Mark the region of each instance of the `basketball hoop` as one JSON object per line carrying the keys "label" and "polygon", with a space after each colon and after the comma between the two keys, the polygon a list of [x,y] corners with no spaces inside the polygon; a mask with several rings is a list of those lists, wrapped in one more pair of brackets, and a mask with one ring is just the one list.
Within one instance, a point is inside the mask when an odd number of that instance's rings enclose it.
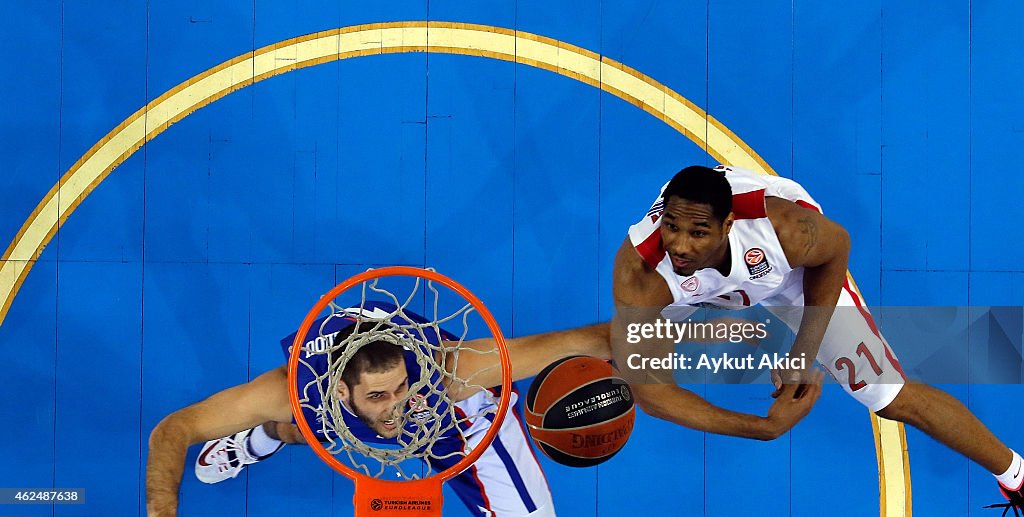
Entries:
{"label": "basketball hoop", "polygon": [[[403,266],[372,269],[349,278],[322,297],[307,314],[294,338],[288,361],[289,400],[298,428],[319,458],[341,474],[353,480],[355,487],[354,504],[356,517],[385,516],[441,516],[442,506],[441,484],[462,472],[475,462],[496,437],[509,406],[511,389],[511,365],[502,331],[484,304],[466,288],[436,271]],[[406,413],[392,420],[398,428],[396,447],[380,448],[366,444],[351,433],[344,419],[354,414],[335,395],[342,370],[358,349],[372,341],[383,341],[402,346],[404,354],[415,353],[421,379],[409,378],[408,396],[395,406]],[[501,392],[498,398],[484,386],[473,383],[474,374],[460,377],[456,370],[460,353],[497,353],[501,370]],[[447,397],[448,386],[477,389],[477,394],[491,399],[486,411],[469,414]],[[471,444],[464,434],[478,418],[491,420],[489,429],[479,441],[456,453],[434,451],[437,441],[462,439],[462,443]],[[482,351],[463,347],[473,314],[479,315],[496,344],[496,350]],[[391,277],[414,277],[414,282],[410,295],[400,297],[378,285],[381,280]],[[353,322],[356,330],[338,342],[325,331],[325,324],[334,317]],[[443,316],[439,311],[441,294],[439,284],[462,298],[461,308]],[[334,301],[353,288],[362,285],[359,305],[345,308]],[[407,473],[400,462],[413,458],[422,459],[427,469],[423,476]],[[323,353],[329,363],[325,373],[313,375],[310,356]],[[434,312],[419,318],[407,307],[420,297],[430,298],[422,301]],[[368,292],[389,299],[388,310],[382,310],[367,300]],[[462,323],[463,331],[458,337],[440,328],[440,324]],[[385,480],[380,477],[393,470],[401,480]],[[310,393],[319,393],[320,405],[311,404]],[[320,437],[307,419],[313,414]],[[320,330],[311,336],[310,331],[320,318]],[[343,452],[351,466],[337,459]],[[312,351],[308,343],[325,343]],[[427,292],[418,292],[425,282]],[[446,467],[437,471],[435,465]]]}

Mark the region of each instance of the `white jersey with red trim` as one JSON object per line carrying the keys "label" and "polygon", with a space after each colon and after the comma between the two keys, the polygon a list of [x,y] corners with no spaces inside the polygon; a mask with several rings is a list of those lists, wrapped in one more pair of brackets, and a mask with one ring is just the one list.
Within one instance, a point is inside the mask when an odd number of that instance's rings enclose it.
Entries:
{"label": "white jersey with red trim", "polygon": [[[732,187],[735,222],[729,236],[732,265],[729,275],[725,276],[714,269],[700,269],[690,276],[677,275],[662,245],[660,227],[664,201],[661,194],[642,220],[629,228],[629,239],[642,258],[666,280],[673,295],[673,303],[663,310],[662,315],[673,320],[682,321],[700,307],[740,309],[759,303],[796,333],[800,322],[804,303],[803,286],[803,268],[790,268],[773,226],[766,215],[765,196],[780,197],[821,213],[820,207],[799,184],[789,179],[760,175],[737,167],[719,166]],[[880,332],[859,294],[847,279],[844,284],[816,358],[843,387],[847,392],[873,412],[881,410],[894,400],[906,381],[902,367]]]}
{"label": "white jersey with red trim", "polygon": [[790,179],[761,175],[745,169],[728,166],[717,166],[716,170],[723,171],[732,189],[734,222],[729,237],[732,268],[727,276],[712,268],[700,269],[690,276],[677,275],[662,244],[660,229],[664,200],[661,194],[641,221],[631,226],[628,232],[631,242],[646,263],[656,270],[667,282],[674,299],[673,306],[707,307],[725,309],[742,309],[759,303],[786,290],[794,276],[771,221],[766,217],[765,196],[781,197],[817,209],[817,205],[800,185]]}

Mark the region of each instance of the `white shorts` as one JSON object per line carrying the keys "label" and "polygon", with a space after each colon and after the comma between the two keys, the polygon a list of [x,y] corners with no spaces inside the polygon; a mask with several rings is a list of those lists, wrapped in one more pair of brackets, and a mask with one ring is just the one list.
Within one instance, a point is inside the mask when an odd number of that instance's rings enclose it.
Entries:
{"label": "white shorts", "polygon": [[[453,489],[472,514],[483,517],[496,516],[523,517],[554,517],[555,513],[551,493],[544,474],[527,437],[525,429],[514,406],[518,394],[514,394],[499,432],[491,444],[470,468],[447,482],[448,486]],[[485,406],[494,406],[482,392],[456,404],[468,414],[482,414]],[[468,432],[466,441],[471,449],[477,445],[490,427],[489,419],[480,418]],[[448,440],[454,448],[451,452],[464,452],[465,444],[460,440]],[[443,445],[435,445],[434,452],[442,452]]]}
{"label": "white shorts", "polygon": [[[863,300],[846,280],[836,308],[823,339],[816,358],[845,390],[872,412],[876,412],[888,406],[896,397],[907,380],[899,362],[877,327]],[[795,333],[798,329],[803,309],[803,270],[794,270],[786,281],[787,287],[782,292],[762,301],[761,305],[785,322]]]}
{"label": "white shorts", "polygon": [[[848,277],[844,282],[836,308],[820,347],[816,358],[845,390],[872,412],[876,412],[888,406],[900,392],[907,379],[897,358],[880,332],[863,299],[851,285]],[[795,333],[798,329],[801,311],[793,311],[792,307],[802,308],[804,303],[803,294],[803,269],[792,271],[781,292],[761,302],[762,306],[784,321]],[[781,182],[780,187],[792,189],[779,194],[809,209],[822,213],[821,206],[800,187],[790,187],[788,183]]]}

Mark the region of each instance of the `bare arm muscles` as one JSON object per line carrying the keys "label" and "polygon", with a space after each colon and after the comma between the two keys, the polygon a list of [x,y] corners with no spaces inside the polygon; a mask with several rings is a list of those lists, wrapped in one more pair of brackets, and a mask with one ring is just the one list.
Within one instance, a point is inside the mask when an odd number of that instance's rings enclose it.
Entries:
{"label": "bare arm muscles", "polygon": [[[609,344],[609,323],[602,323],[561,331],[557,331],[515,338],[506,340],[512,367],[512,380],[519,380],[537,375],[544,367],[562,358],[574,355],[586,355],[606,359],[610,357]],[[474,386],[491,387],[501,385],[501,369],[494,338],[465,341],[460,348],[455,376],[473,386],[449,385],[449,396],[454,400],[463,400],[480,390]],[[452,360],[452,355],[448,355],[448,365]]]}
{"label": "bare arm muscles", "polygon": [[803,353],[809,359],[808,364],[813,362],[837,303],[846,276],[851,239],[845,229],[816,211],[802,207],[786,200],[771,197],[766,199],[766,207],[790,266],[804,268],[804,314],[791,353],[795,356]]}
{"label": "bare arm muscles", "polygon": [[187,448],[192,444],[229,435],[269,421],[290,422],[291,415],[287,391],[287,378],[284,366],[262,374],[248,383],[221,391],[202,401],[172,413],[163,419],[150,434],[146,476],[147,513],[152,516],[163,515],[176,515],[179,490]]}
{"label": "bare arm muscles", "polygon": [[661,317],[661,311],[673,301],[671,293],[660,275],[646,266],[627,238],[620,248],[615,259],[613,287],[617,311],[611,329],[612,353],[624,376],[630,382],[639,406],[650,415],[701,431],[764,440],[774,439],[787,431],[809,411],[820,392],[820,386],[811,390],[802,398],[782,397],[773,404],[767,418],[728,410],[711,404],[698,395],[675,384],[671,371],[648,372],[632,371],[624,368],[629,354],[638,353],[654,357],[673,351],[674,343],[670,341],[647,340],[634,346],[626,342],[626,326],[630,323],[652,322]]}

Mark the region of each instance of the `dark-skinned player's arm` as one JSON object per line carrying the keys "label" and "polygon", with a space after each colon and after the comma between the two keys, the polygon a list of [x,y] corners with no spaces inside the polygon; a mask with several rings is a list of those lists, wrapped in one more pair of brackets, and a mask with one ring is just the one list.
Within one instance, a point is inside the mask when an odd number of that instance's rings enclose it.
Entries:
{"label": "dark-skinned player's arm", "polygon": [[270,421],[289,422],[292,417],[288,398],[287,375],[284,367],[280,367],[259,376],[248,383],[223,390],[202,401],[174,412],[163,419],[151,432],[146,470],[146,489],[147,513],[150,517],[177,515],[178,494],[188,447],[192,444],[230,435]]}
{"label": "dark-skinned player's arm", "polygon": [[[617,253],[614,266],[613,285],[616,312],[611,329],[612,355],[622,374],[629,381],[640,408],[652,416],[700,431],[761,440],[771,440],[783,435],[808,413],[820,394],[820,384],[813,385],[799,397],[791,396],[777,398],[770,408],[766,417],[732,411],[713,405],[698,395],[677,385],[674,380],[672,370],[643,371],[626,368],[630,354],[639,354],[643,357],[663,357],[674,350],[674,341],[649,339],[633,344],[627,342],[628,324],[653,323],[660,318],[662,309],[673,302],[672,296],[662,277],[642,260],[627,238]],[[787,392],[796,390],[796,386],[788,386]]]}
{"label": "dark-skinned player's arm", "polygon": [[[777,197],[767,197],[766,202],[767,214],[773,225],[790,266],[794,268],[803,268],[804,313],[790,352],[790,357],[806,357],[805,363],[808,367],[813,364],[829,323],[833,314],[846,278],[850,246],[849,234],[844,228],[816,211]],[[785,379],[779,379],[785,383],[802,383],[805,373],[798,371],[788,371]],[[773,396],[777,396],[781,391],[777,389]]]}

